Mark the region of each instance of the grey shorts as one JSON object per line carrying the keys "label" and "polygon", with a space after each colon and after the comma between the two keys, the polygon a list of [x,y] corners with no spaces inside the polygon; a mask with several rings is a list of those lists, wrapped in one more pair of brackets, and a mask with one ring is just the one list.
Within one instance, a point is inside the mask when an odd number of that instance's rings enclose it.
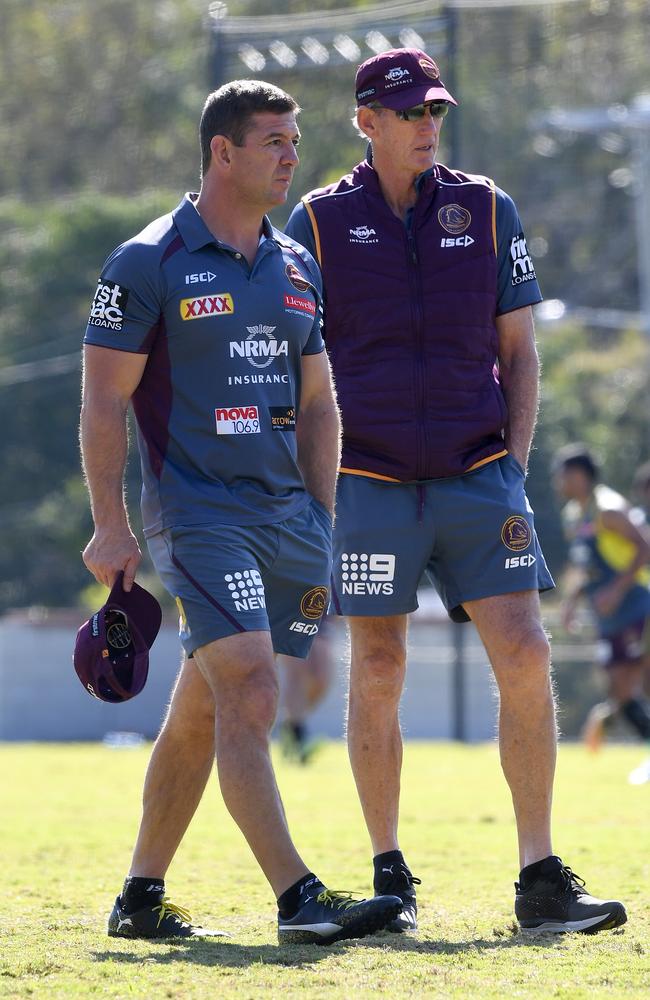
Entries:
{"label": "grey shorts", "polygon": [[554,585],[535,533],[533,512],[525,493],[523,469],[512,456],[506,455],[462,476],[416,483],[397,484],[344,473],[339,479],[335,528],[331,610],[338,614],[356,616],[387,616],[407,613],[417,608],[417,587],[425,570],[432,580],[452,620],[468,621],[463,602],[519,591],[551,589]]}
{"label": "grey shorts", "polygon": [[152,561],[165,587],[176,600],[180,612],[179,633],[183,646],[189,657],[198,648],[226,636],[255,630],[270,631],[275,652],[303,658],[307,656],[328,604],[331,566],[331,521],[328,511],[314,499],[302,511],[280,524],[246,527],[224,525],[177,527],[158,533],[147,540]]}

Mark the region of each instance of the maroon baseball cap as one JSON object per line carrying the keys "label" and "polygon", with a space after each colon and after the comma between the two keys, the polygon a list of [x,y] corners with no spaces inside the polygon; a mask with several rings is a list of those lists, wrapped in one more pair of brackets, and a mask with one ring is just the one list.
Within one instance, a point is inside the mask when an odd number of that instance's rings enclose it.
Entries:
{"label": "maroon baseball cap", "polygon": [[149,651],[158,633],[162,618],[161,608],[156,598],[135,582],[129,592],[123,591],[123,572],[120,571],[104,606],[83,624],[77,634],[73,657],[75,670],[84,688],[94,697],[104,701],[115,703],[126,701],[138,694],[143,689],[148,675]]}
{"label": "maroon baseball cap", "polygon": [[437,64],[422,50],[411,48],[401,48],[388,50],[365,61],[359,68],[356,75],[355,86],[357,105],[367,105],[375,102],[393,110],[402,110],[431,101],[447,101],[457,106],[456,101],[444,87]]}

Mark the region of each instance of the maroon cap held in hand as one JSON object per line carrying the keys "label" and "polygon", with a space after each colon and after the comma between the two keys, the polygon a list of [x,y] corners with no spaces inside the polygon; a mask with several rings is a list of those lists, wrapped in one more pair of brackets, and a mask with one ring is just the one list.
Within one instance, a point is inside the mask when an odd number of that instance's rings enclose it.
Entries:
{"label": "maroon cap held in hand", "polygon": [[120,571],[104,606],[82,625],[77,634],[73,657],[74,667],[83,686],[91,695],[100,700],[115,703],[126,701],[138,694],[143,689],[148,675],[149,651],[158,633],[162,618],[162,611],[156,598],[134,582],[130,592],[123,591],[123,573]]}
{"label": "maroon cap held in hand", "polygon": [[420,49],[401,48],[386,51],[365,61],[358,69],[355,82],[356,101],[359,106],[376,103],[393,110],[403,110],[431,101],[444,101],[457,105],[456,101],[445,88],[435,61]]}

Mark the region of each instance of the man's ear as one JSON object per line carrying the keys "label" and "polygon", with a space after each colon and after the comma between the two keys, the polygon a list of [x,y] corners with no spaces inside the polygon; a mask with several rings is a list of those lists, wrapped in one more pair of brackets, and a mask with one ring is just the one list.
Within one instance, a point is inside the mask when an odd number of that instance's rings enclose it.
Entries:
{"label": "man's ear", "polygon": [[226,136],[218,134],[211,139],[210,147],[212,156],[212,162],[219,168],[229,168],[231,161],[231,155],[232,141]]}
{"label": "man's ear", "polygon": [[357,107],[356,117],[358,126],[369,138],[372,139],[376,131],[377,116],[372,109],[365,106]]}

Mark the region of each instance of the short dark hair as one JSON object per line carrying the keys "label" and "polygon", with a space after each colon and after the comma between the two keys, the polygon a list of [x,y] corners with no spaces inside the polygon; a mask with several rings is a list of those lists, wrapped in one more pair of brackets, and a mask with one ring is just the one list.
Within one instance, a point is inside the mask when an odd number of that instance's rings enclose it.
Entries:
{"label": "short dark hair", "polygon": [[236,80],[224,85],[208,95],[203,108],[199,129],[202,162],[201,169],[203,177],[211,163],[211,140],[216,135],[226,135],[236,146],[242,146],[252,118],[255,114],[267,112],[279,114],[287,112],[299,113],[300,108],[297,102],[289,94],[272,84],[259,80]]}
{"label": "short dark hair", "polygon": [[579,468],[588,475],[591,480],[595,482],[598,478],[599,474],[599,468],[593,456],[587,447],[582,442],[576,442],[567,445],[559,449],[555,455],[552,464],[552,470],[554,473],[566,468]]}

